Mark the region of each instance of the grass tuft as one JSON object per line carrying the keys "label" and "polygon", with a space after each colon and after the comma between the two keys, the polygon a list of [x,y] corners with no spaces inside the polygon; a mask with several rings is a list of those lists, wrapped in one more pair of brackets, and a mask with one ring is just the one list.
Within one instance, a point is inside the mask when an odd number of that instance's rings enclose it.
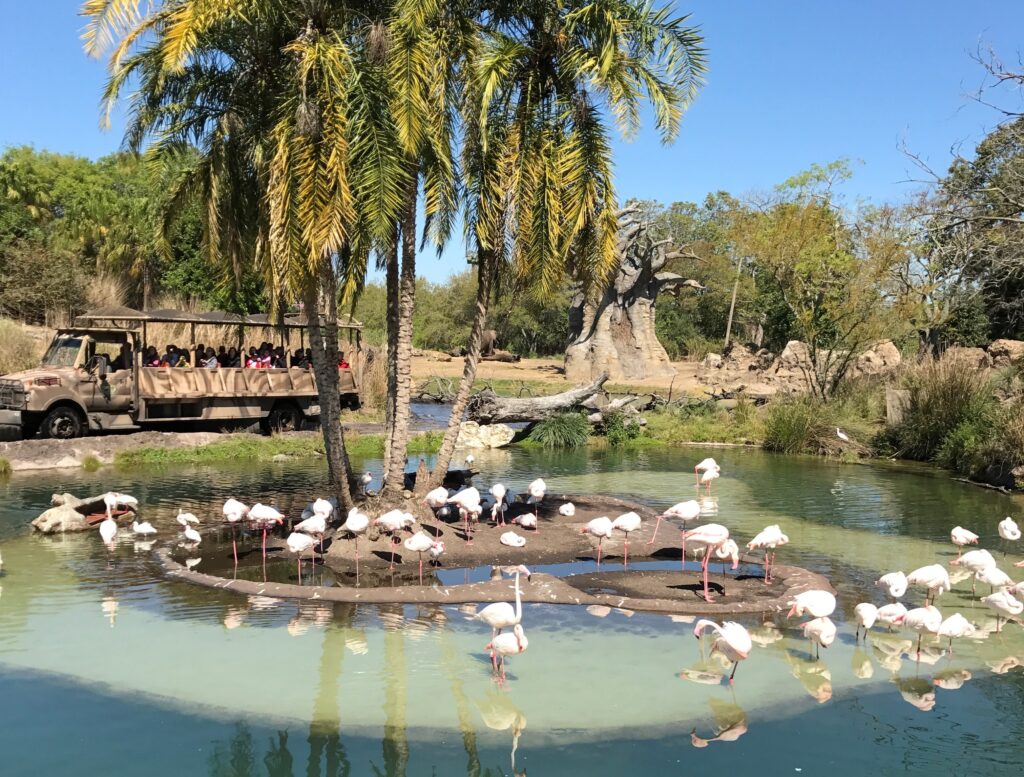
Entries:
{"label": "grass tuft", "polygon": [[81,468],[87,472],[95,472],[102,466],[102,462],[95,456],[90,454],[85,456],[84,456],[81,462]]}
{"label": "grass tuft", "polygon": [[555,414],[537,423],[531,431],[528,439],[537,445],[547,448],[576,448],[586,445],[590,436],[590,424],[584,413],[569,412]]}

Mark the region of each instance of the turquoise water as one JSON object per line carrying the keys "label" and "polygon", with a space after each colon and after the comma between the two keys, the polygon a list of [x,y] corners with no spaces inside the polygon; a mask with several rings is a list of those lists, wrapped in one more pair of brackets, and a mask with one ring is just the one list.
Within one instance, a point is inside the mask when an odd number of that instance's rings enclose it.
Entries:
{"label": "turquoise water", "polygon": [[[1024,629],[1013,623],[997,634],[991,615],[972,598],[967,580],[937,602],[945,614],[960,611],[983,628],[983,639],[955,643],[952,656],[933,644],[916,663],[909,634],[873,633],[866,646],[854,644],[852,610],[859,600],[884,601],[871,582],[882,572],[947,560],[955,554],[947,533],[957,523],[977,531],[999,560],[1002,556],[994,525],[1007,514],[1021,515],[1021,501],[933,475],[774,456],[755,451],[717,450],[725,475],[715,483],[716,518],[742,539],[777,521],[792,540],[778,558],[828,574],[840,593],[837,642],[814,662],[793,621],[744,619],[757,641],[731,688],[720,680],[729,667],[703,660],[687,619],[561,606],[526,605],[523,618],[531,648],[509,662],[508,683],[495,683],[484,648],[490,632],[457,607],[329,605],[244,597],[163,580],[149,550],[125,539],[109,553],[95,535],[46,538],[30,535],[26,524],[59,492],[124,491],[139,496],[143,514],[170,540],[178,506],[214,519],[226,495],[298,507],[317,493],[324,477],[316,463],[63,473],[0,482],[0,546],[6,569],[0,585],[0,774],[284,775],[453,775],[675,774],[719,768],[735,774],[1019,773],[1024,718]],[[663,506],[693,495],[692,466],[707,450],[552,453],[498,450],[475,455],[482,485],[498,477],[514,490],[543,474],[551,492],[602,492]],[[1001,566],[1012,575],[1019,549]]]}

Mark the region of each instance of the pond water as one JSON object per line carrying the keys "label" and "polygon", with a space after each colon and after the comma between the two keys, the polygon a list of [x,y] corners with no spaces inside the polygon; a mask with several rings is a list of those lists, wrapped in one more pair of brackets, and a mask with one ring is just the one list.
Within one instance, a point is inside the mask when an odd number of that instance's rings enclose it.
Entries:
{"label": "pond water", "polygon": [[[172,537],[178,507],[213,518],[228,495],[298,508],[323,485],[323,472],[315,462],[51,474],[0,481],[0,700],[0,774],[271,775],[567,775],[672,774],[719,769],[735,774],[847,774],[938,773],[1018,774],[1024,753],[1024,629],[1014,623],[984,639],[956,642],[952,654],[931,646],[916,663],[909,634],[873,632],[866,645],[855,643],[852,610],[859,601],[885,601],[872,583],[881,572],[948,560],[955,553],[947,534],[955,523],[976,530],[1001,561],[996,524],[1006,514],[1022,514],[1020,500],[949,481],[936,473],[847,465],[733,449],[715,451],[725,473],[715,484],[718,516],[741,540],[777,521],[792,539],[779,558],[826,574],[840,592],[837,641],[814,662],[794,622],[743,618],[757,641],[731,688],[721,680],[728,667],[703,660],[687,619],[565,606],[524,605],[529,651],[509,660],[507,683],[495,683],[484,648],[490,631],[457,607],[332,605],[250,598],[164,580],[150,551],[127,539],[109,553],[95,536],[33,537],[26,526],[55,492],[90,493],[113,489],[135,494],[164,539]],[[692,463],[708,455],[705,448],[664,451],[550,453],[510,449],[476,454],[480,485],[499,478],[514,491],[542,474],[552,492],[612,494],[662,507],[693,495]],[[946,615],[958,610],[988,630],[994,620],[963,581],[937,602]],[[1012,574],[1023,549],[1012,551],[1002,566]],[[453,582],[486,572],[449,570]],[[377,472],[378,461],[357,463]]]}

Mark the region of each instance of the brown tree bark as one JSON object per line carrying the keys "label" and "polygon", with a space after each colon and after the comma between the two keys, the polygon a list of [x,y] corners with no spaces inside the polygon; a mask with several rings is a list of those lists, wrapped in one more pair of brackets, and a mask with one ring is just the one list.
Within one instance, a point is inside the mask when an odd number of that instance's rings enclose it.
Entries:
{"label": "brown tree bark", "polygon": [[464,370],[452,409],[445,435],[433,470],[429,479],[422,483],[417,479],[416,490],[417,494],[424,494],[428,491],[439,486],[443,482],[455,449],[461,423],[473,386],[481,354],[482,335],[485,327],[495,270],[496,258],[493,252],[478,249],[478,256],[476,304],[464,365]]}
{"label": "brown tree bark", "polygon": [[398,285],[397,341],[395,345],[395,374],[394,413],[388,438],[389,448],[387,455],[388,469],[383,488],[385,492],[398,493],[403,489],[407,447],[409,438],[410,404],[413,390],[411,374],[412,350],[412,332],[416,285],[416,211],[418,187],[418,176],[415,170],[411,173],[400,223],[402,243],[401,248],[402,260]]}
{"label": "brown tree bark", "polygon": [[319,289],[313,288],[306,291],[305,302],[313,364],[320,406],[320,417],[330,481],[334,488],[342,512],[347,513],[353,505],[350,487],[350,469],[341,421],[340,389],[338,369],[338,336],[336,291],[333,281],[333,271],[325,271],[324,276],[330,275],[323,290],[327,297],[326,314],[321,326],[321,309]]}
{"label": "brown tree bark", "polygon": [[395,428],[395,415],[397,391],[397,377],[398,325],[400,298],[399,293],[399,248],[397,229],[386,258],[386,328],[387,332],[386,353],[386,377],[387,393],[384,410],[385,438],[383,465],[383,482],[387,482],[391,476],[392,468],[392,444]]}

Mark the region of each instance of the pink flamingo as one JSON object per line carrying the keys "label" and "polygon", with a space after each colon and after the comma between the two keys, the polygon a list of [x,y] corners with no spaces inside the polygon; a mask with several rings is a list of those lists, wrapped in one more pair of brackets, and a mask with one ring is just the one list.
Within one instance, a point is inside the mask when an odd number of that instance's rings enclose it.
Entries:
{"label": "pink flamingo", "polygon": [[613,533],[613,523],[607,516],[603,516],[591,520],[585,525],[581,531],[582,534],[589,534],[598,538],[597,560],[597,564],[600,565],[602,557],[602,549],[603,539],[612,537]]}
{"label": "pink flamingo", "polygon": [[695,500],[689,500],[684,502],[678,503],[670,507],[657,517],[656,527],[651,539],[647,544],[652,545],[655,541],[658,530],[663,519],[668,518],[674,518],[682,521],[684,530],[687,521],[696,519],[701,513],[700,503]]}
{"label": "pink flamingo", "polygon": [[691,530],[682,532],[682,558],[685,569],[685,560],[686,546],[688,542],[705,546],[705,551],[702,565],[704,596],[706,602],[713,602],[708,587],[708,563],[713,552],[729,539],[729,530],[722,525],[713,523],[699,526]]}

